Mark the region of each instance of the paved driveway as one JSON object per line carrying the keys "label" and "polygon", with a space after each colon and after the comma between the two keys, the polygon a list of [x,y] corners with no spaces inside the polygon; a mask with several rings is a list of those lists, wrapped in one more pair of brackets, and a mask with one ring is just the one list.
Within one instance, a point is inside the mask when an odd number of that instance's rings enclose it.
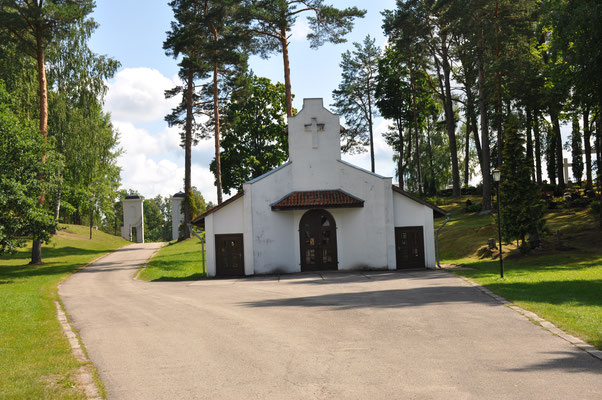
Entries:
{"label": "paved driveway", "polygon": [[60,288],[61,298],[105,384],[110,399],[513,399],[602,399],[602,362],[539,327],[451,275],[442,271],[302,274],[232,280],[146,283],[132,279],[136,269],[150,256],[156,245],[130,245],[110,255],[69,279]]}

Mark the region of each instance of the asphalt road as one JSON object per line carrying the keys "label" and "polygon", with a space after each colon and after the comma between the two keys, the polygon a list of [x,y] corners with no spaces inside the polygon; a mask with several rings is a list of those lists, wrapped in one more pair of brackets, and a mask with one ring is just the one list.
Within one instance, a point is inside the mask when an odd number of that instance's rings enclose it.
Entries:
{"label": "asphalt road", "polygon": [[106,386],[109,399],[524,399],[602,399],[602,362],[531,322],[457,278],[441,271],[302,274],[238,279],[189,282],[145,282],[132,280],[134,273],[156,249],[156,244],[126,246],[73,276],[60,287],[60,296]]}

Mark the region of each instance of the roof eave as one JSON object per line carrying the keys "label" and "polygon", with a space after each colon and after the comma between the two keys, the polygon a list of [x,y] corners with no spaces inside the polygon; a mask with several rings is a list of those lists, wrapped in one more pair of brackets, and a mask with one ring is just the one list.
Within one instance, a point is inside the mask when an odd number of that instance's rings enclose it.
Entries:
{"label": "roof eave", "polygon": [[215,206],[196,217],[190,222],[194,225],[200,225],[203,223],[206,216],[215,212],[223,208],[232,203],[236,200],[244,196],[244,190],[241,190],[233,196],[221,203]]}
{"label": "roof eave", "polygon": [[272,211],[282,211],[301,210],[322,209],[345,208],[360,208],[364,207],[364,203],[362,200],[361,204],[345,204],[335,205],[337,204],[331,205],[323,205],[301,206],[293,206],[287,207],[271,206]]}
{"label": "roof eave", "polygon": [[435,214],[435,218],[442,217],[450,215],[450,213],[442,209],[437,206],[426,201],[409,193],[398,187],[392,184],[392,190],[412,200],[428,207],[432,209],[436,215]]}

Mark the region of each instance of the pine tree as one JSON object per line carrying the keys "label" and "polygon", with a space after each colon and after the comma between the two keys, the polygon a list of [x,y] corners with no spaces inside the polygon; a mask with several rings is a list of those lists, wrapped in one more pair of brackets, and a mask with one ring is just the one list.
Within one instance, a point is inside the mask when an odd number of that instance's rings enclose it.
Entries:
{"label": "pine tree", "polygon": [[577,183],[581,184],[583,172],[583,160],[582,155],[583,151],[582,146],[582,138],[579,123],[577,116],[573,118],[571,140],[572,166],[573,175]]}
{"label": "pine tree", "polygon": [[378,115],[375,103],[378,68],[378,61],[380,54],[380,50],[375,44],[375,40],[367,35],[362,44],[354,42],[355,50],[343,53],[340,65],[342,69],[342,81],[333,93],[335,112],[344,117],[348,126],[344,136],[344,144],[341,149],[345,152],[356,150],[363,151],[362,147],[367,142],[370,147],[371,171],[375,172],[374,144],[373,135],[373,120]]}
{"label": "pine tree", "polygon": [[551,126],[549,123],[546,127],[545,146],[545,157],[547,168],[548,176],[551,184],[556,186],[556,172],[557,174],[556,165],[556,150],[555,152],[556,145],[555,136]]}
{"label": "pine tree", "polygon": [[283,57],[284,75],[287,105],[287,116],[292,116],[292,92],[290,78],[290,64],[289,59],[290,31],[300,14],[309,14],[308,19],[310,31],[307,36],[311,48],[317,48],[328,42],[336,44],[345,42],[344,36],[352,30],[354,18],[363,18],[366,12],[355,7],[340,9],[324,4],[324,0],[246,0],[248,17],[251,21],[250,26],[250,32],[255,36],[259,52],[264,56],[273,51],[280,51]]}
{"label": "pine tree", "polygon": [[527,234],[532,238],[538,238],[544,226],[544,221],[543,217],[544,207],[540,200],[539,189],[536,183],[531,180],[530,165],[525,153],[525,140],[518,128],[519,122],[515,116],[511,115],[505,126],[504,135],[503,158],[504,162],[501,167],[502,179],[500,185],[501,198],[502,234],[505,241],[521,239],[523,249]]}

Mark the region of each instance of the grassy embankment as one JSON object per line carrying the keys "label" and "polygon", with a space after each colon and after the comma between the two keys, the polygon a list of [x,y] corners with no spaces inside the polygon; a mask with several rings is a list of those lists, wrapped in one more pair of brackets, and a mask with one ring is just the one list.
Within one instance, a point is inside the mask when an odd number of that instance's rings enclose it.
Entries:
{"label": "grassy embankment", "polygon": [[[453,271],[474,280],[519,306],[529,310],[552,322],[562,329],[601,349],[602,348],[602,234],[596,227],[593,217],[584,209],[562,209],[550,211],[546,214],[546,223],[550,233],[543,236],[544,246],[524,256],[517,253],[516,244],[505,245],[505,279],[499,277],[499,259],[481,258],[478,249],[487,244],[487,238],[497,238],[497,226],[492,215],[467,214],[462,211],[466,197],[441,207],[452,213],[452,218],[440,233],[440,254],[442,263],[457,264],[472,269]],[[556,231],[561,231],[564,245],[573,249],[560,251],[555,249]]]}
{"label": "grassy embankment", "polygon": [[199,279],[206,276],[203,270],[201,254],[202,250],[201,243],[196,237],[179,242],[173,242],[165,246],[159,250],[142,271],[138,277],[143,280],[152,281],[191,280]]}
{"label": "grassy embankment", "polygon": [[84,395],[77,387],[73,377],[81,365],[73,356],[67,340],[57,319],[56,308],[53,300],[58,299],[57,286],[77,268],[108,252],[129,243],[121,238],[94,231],[92,241],[87,227],[71,225],[64,225],[49,245],[43,246],[43,257],[44,265],[34,266],[28,265],[31,249],[27,247],[13,255],[0,257],[0,398],[17,399],[85,399]]}

